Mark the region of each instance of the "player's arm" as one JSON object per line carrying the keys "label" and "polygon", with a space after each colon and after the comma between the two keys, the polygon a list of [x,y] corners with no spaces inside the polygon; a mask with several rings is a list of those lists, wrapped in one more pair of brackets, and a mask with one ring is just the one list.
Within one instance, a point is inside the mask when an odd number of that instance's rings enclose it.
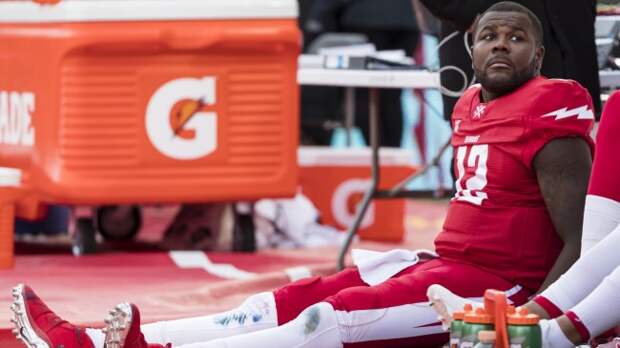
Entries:
{"label": "player's arm", "polygon": [[533,163],[540,189],[553,224],[557,233],[564,243],[563,249],[539,290],[543,290],[561,276],[579,257],[584,207],[592,161],[590,148],[586,141],[577,137],[555,139],[546,144],[538,153],[534,159]]}
{"label": "player's arm", "polygon": [[339,31],[338,17],[343,9],[351,0],[315,0],[310,8],[306,21],[304,24],[306,30],[315,34],[333,31]]}

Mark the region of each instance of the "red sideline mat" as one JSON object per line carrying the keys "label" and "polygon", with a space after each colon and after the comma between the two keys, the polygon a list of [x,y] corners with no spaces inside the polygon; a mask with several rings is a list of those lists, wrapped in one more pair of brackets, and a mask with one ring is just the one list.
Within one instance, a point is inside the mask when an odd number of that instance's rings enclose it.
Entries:
{"label": "red sideline mat", "polygon": [[[251,254],[187,252],[109,253],[76,258],[70,255],[45,255],[17,256],[15,269],[7,271],[0,271],[0,348],[19,348],[23,346],[15,341],[11,333],[10,316],[11,288],[18,283],[27,283],[44,299],[49,306],[65,319],[81,325],[103,326],[103,319],[108,310],[121,301],[135,302],[141,309],[144,322],[201,315],[227,310],[238,304],[249,295],[257,292],[270,290],[287,283],[292,279],[306,275],[322,275],[334,273],[338,248],[327,248],[281,251],[270,250]],[[432,240],[439,229],[445,213],[445,202],[426,202],[411,208],[406,223],[408,232],[405,242],[397,245],[366,242],[357,243],[355,247],[383,250],[394,248],[432,248]]]}

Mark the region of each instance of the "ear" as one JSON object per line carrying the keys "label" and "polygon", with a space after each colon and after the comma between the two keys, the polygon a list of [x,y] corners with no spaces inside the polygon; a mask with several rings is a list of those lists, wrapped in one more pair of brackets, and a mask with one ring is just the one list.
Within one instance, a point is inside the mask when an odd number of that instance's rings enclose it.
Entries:
{"label": "ear", "polygon": [[538,70],[540,70],[542,66],[543,60],[544,60],[545,50],[544,46],[542,44],[536,48],[535,54],[535,58],[537,65]]}

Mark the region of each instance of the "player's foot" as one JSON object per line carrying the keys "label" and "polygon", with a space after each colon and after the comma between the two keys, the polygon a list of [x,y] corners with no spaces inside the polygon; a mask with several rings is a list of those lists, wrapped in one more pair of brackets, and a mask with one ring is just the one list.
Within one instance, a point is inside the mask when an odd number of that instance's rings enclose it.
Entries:
{"label": "player's foot", "polygon": [[138,308],[134,304],[126,303],[121,303],[111,310],[109,316],[105,319],[106,327],[104,330],[105,336],[105,348],[171,348],[171,344],[164,346],[157,344],[148,344],[140,330],[140,314]]}
{"label": "player's foot", "polygon": [[481,305],[480,303],[472,302],[453,293],[441,285],[433,284],[427,290],[427,296],[433,309],[438,313],[438,319],[441,321],[444,328],[448,328],[452,321],[452,315],[454,311],[462,310],[466,304],[471,304],[474,308]]}
{"label": "player's foot", "polygon": [[22,284],[20,284],[12,290],[13,302],[10,309],[14,312],[11,320],[14,325],[13,332],[18,340],[22,341],[28,348],[55,348],[59,347],[70,348],[94,348],[93,343],[87,335],[84,329],[76,327],[58,316],[46,306],[43,302],[34,292],[31,288]]}

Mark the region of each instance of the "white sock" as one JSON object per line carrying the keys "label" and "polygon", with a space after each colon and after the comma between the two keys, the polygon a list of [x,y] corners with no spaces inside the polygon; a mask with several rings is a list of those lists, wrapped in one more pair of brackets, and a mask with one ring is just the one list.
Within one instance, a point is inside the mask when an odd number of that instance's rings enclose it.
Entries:
{"label": "white sock", "polygon": [[620,245],[620,226],[617,226],[614,230],[582,256],[572,267],[546,290],[541,295],[550,301],[555,305],[563,312],[568,311],[592,292],[603,280],[608,275],[620,264],[620,252],[618,252],[618,245]]}
{"label": "white sock", "polygon": [[614,271],[605,278],[597,288],[593,291],[582,301],[573,308],[572,312],[577,315],[593,338],[608,330],[620,325],[620,264],[616,263],[617,266]]}
{"label": "white sock", "polygon": [[462,310],[466,304],[471,304],[473,308],[482,307],[482,303],[473,301],[469,299],[458,296],[443,286],[436,284],[432,284],[427,290],[427,296],[438,316],[438,318],[441,322],[444,330],[448,330],[451,322],[454,311]]}
{"label": "white sock", "polygon": [[95,348],[104,348],[105,334],[103,334],[102,330],[98,329],[86,328],[85,331],[87,335],[91,340]]}
{"label": "white sock", "polygon": [[148,343],[156,343],[164,345],[170,343],[176,346],[212,340],[217,338],[238,335],[245,333],[277,327],[277,314],[274,295],[270,292],[264,292],[252,296],[247,299],[237,308],[226,312],[212,315],[168,321],[164,321],[142,325],[141,330]]}
{"label": "white sock", "polygon": [[556,320],[541,320],[539,324],[542,334],[542,348],[574,348],[575,346],[564,334],[558,324]]}
{"label": "white sock", "polygon": [[430,286],[427,290],[427,295],[430,301],[441,301],[444,305],[448,311],[448,314],[452,315],[454,311],[462,310],[466,304],[471,304],[474,308],[479,306],[482,307],[482,304],[463,297],[458,296],[446,288],[437,284],[435,284]]}
{"label": "white sock", "polygon": [[281,326],[275,328],[214,340],[209,342],[197,343],[179,346],[175,346],[175,348],[245,348],[249,347],[258,348],[342,348],[343,346],[339,330],[336,313],[331,305],[325,301],[311,306],[305,310],[295,319]]}
{"label": "white sock", "polygon": [[595,245],[604,238],[620,224],[620,202],[604,197],[593,195],[587,195],[585,204],[583,228],[581,255],[583,255]]}

